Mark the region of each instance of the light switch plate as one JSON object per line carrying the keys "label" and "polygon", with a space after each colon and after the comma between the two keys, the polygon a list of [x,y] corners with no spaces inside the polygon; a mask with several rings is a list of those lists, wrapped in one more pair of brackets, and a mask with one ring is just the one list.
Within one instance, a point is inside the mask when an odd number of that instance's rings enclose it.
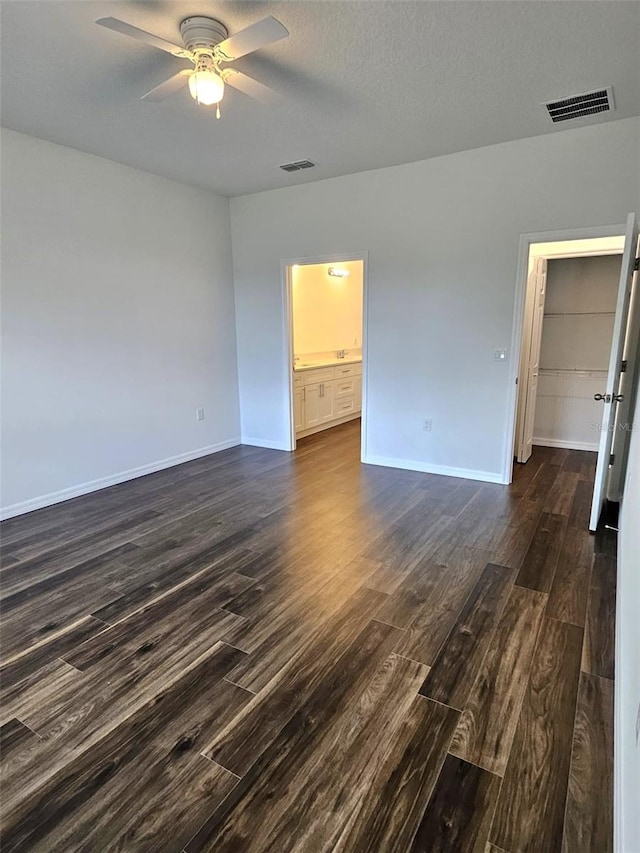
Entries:
{"label": "light switch plate", "polygon": [[494,349],[494,360],[501,361],[507,361],[507,349]]}

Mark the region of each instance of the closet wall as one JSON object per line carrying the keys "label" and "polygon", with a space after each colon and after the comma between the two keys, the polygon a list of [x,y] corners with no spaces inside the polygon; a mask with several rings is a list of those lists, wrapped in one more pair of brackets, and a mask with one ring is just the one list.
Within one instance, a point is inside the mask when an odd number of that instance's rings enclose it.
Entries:
{"label": "closet wall", "polygon": [[598,426],[602,419],[604,405],[593,400],[593,395],[604,391],[610,350],[621,261],[620,255],[602,256],[549,260],[534,433],[534,444],[578,449],[597,450],[600,436]]}

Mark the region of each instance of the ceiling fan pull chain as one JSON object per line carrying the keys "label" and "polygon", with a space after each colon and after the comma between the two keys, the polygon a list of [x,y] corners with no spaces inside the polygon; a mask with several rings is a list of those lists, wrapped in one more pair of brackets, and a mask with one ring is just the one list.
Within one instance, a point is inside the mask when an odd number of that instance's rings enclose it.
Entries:
{"label": "ceiling fan pull chain", "polygon": [[219,103],[217,103],[216,108],[216,119],[220,119],[221,115]]}

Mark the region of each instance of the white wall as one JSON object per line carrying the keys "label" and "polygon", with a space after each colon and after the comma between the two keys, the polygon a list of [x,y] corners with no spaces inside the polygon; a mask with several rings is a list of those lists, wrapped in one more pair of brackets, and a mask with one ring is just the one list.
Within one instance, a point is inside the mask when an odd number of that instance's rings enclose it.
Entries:
{"label": "white wall", "polygon": [[640,394],[637,394],[625,487],[621,507],[618,546],[618,570],[617,589],[615,698],[616,720],[615,743],[615,779],[616,853],[637,853],[640,849],[640,812],[638,808],[638,793],[640,789],[640,736],[638,725],[640,718],[640,573],[640,500]]}
{"label": "white wall", "polygon": [[[509,364],[493,360],[494,349],[511,346],[519,237],[524,233],[623,223],[629,211],[640,208],[640,177],[638,167],[640,120],[632,119],[571,130],[415,163],[231,199],[242,434],[275,446],[286,446],[289,424],[281,259],[368,252],[368,414],[366,439],[368,458],[432,470],[447,470],[500,480],[502,476],[507,424],[513,419]],[[423,432],[422,421],[432,418],[432,432]]]}
{"label": "white wall", "polygon": [[[328,264],[316,264],[296,266],[292,269],[292,293],[294,354],[299,355],[362,347],[363,277],[363,262],[359,260]],[[337,267],[348,272],[348,276],[343,278],[328,276],[329,267]]]}
{"label": "white wall", "polygon": [[[2,259],[2,504],[6,515],[130,476],[133,469],[149,469],[238,441],[239,429],[233,292],[228,199],[11,131],[2,131],[3,254]],[[195,408],[205,407],[205,421],[196,422]]]}
{"label": "white wall", "polygon": [[597,450],[599,438],[595,425],[603,422],[603,404],[594,400],[594,395],[601,392],[606,383],[621,263],[620,255],[549,259],[548,265],[533,443],[577,449]]}

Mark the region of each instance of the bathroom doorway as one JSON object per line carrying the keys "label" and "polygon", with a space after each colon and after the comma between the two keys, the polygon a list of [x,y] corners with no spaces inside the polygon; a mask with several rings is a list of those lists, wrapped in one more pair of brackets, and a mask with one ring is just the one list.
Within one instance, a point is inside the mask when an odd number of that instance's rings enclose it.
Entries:
{"label": "bathroom doorway", "polygon": [[285,310],[288,333],[287,371],[290,377],[289,389],[291,422],[291,449],[295,449],[299,440],[354,421],[360,422],[362,456],[365,438],[366,385],[365,328],[366,300],[366,256],[361,254],[292,260],[285,263]]}

